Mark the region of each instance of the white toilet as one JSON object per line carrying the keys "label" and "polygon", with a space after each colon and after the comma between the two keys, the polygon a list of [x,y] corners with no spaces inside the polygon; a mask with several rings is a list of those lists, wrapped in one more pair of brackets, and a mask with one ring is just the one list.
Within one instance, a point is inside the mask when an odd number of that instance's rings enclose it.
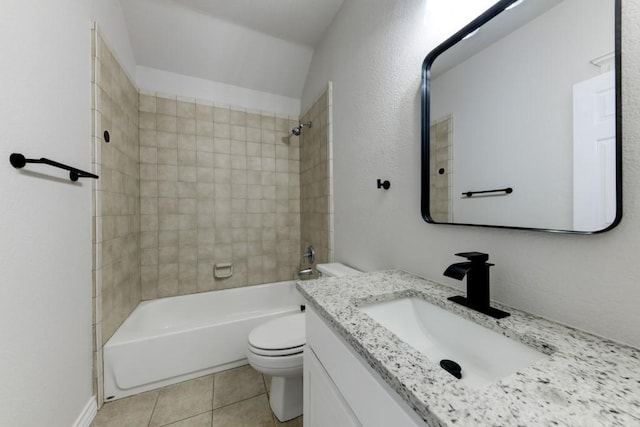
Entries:
{"label": "white toilet", "polygon": [[[279,420],[283,422],[300,416],[303,411],[303,350],[306,342],[305,335],[305,313],[296,313],[271,320],[253,329],[249,334],[247,355],[250,365],[258,371],[271,376],[270,397],[270,405],[273,412]],[[356,270],[339,263],[319,264],[316,267],[323,277],[341,277],[361,273]]]}

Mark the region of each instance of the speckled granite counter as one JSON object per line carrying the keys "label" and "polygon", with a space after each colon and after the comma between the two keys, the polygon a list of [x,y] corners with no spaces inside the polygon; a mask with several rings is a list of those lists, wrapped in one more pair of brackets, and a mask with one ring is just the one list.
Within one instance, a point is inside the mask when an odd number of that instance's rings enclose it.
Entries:
{"label": "speckled granite counter", "polygon": [[[446,298],[461,293],[457,290],[399,271],[383,271],[348,277],[299,282],[298,287],[309,303],[370,365],[429,425],[484,426],[640,426],[640,350],[624,346],[498,304],[494,305],[511,313],[506,319],[496,320],[451,302]],[[416,296],[509,337],[529,345],[549,356],[519,372],[481,389],[468,388],[423,355],[357,309],[359,305],[410,296]]]}

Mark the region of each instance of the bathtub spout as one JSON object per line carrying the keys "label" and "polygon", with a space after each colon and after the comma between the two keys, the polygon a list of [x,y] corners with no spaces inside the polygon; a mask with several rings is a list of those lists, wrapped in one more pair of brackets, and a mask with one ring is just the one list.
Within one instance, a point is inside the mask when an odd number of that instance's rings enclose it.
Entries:
{"label": "bathtub spout", "polygon": [[312,268],[306,268],[298,271],[297,275],[301,277],[304,276],[311,276],[315,273],[314,272]]}

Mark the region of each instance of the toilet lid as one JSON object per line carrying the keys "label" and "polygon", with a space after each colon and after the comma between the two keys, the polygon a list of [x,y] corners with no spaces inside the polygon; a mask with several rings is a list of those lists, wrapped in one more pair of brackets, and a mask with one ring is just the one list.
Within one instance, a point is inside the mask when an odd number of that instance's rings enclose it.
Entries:
{"label": "toilet lid", "polygon": [[258,349],[271,350],[281,350],[299,347],[305,344],[305,313],[289,315],[271,320],[255,328],[250,332],[248,341],[251,346]]}

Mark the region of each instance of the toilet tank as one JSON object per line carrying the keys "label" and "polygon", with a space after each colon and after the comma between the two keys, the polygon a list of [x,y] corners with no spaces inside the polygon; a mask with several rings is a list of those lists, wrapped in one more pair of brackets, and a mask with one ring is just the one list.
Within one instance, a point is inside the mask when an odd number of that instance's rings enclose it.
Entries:
{"label": "toilet tank", "polygon": [[340,263],[329,263],[327,264],[317,264],[316,268],[322,277],[340,277],[352,275],[357,275],[362,273],[357,270]]}

